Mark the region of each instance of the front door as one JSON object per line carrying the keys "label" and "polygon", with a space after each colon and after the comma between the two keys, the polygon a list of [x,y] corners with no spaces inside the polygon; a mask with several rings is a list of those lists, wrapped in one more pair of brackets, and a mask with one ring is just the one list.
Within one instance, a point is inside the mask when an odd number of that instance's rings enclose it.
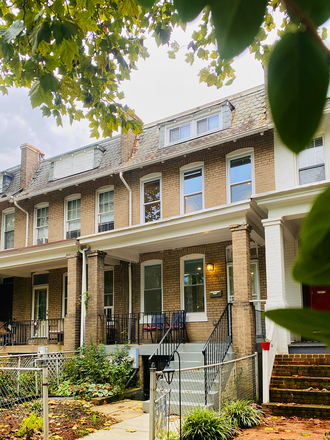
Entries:
{"label": "front door", "polygon": [[32,317],[33,323],[32,334],[35,338],[39,337],[43,338],[47,337],[48,331],[47,327],[48,311],[48,290],[47,286],[42,288],[34,288],[33,316]]}
{"label": "front door", "polygon": [[313,309],[326,311],[330,311],[330,286],[306,286],[306,294],[307,306]]}

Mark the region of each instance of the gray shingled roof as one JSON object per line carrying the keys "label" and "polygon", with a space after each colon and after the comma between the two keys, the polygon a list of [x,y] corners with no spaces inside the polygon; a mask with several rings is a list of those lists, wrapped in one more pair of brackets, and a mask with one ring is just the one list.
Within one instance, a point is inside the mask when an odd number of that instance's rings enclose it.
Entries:
{"label": "gray shingled roof", "polygon": [[20,165],[13,167],[2,172],[1,174],[6,173],[11,174],[13,177],[6,191],[2,192],[0,190],[0,201],[2,197],[3,198],[7,197],[19,191],[20,187]]}

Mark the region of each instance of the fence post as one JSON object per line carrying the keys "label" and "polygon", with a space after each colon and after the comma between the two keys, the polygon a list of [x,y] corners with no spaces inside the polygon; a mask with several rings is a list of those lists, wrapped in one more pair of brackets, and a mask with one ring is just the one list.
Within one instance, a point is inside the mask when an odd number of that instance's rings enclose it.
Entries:
{"label": "fence post", "polygon": [[49,440],[49,427],[48,406],[48,364],[47,360],[44,359],[42,363],[42,385],[43,407],[43,428],[44,440]]}
{"label": "fence post", "polygon": [[255,356],[255,379],[256,387],[255,385],[256,393],[256,401],[259,402],[259,383],[258,366],[258,354],[256,351]]}
{"label": "fence post", "polygon": [[149,440],[154,440],[155,436],[155,410],[156,388],[156,368],[154,363],[153,362],[150,368],[150,391],[149,412]]}
{"label": "fence post", "polygon": [[219,391],[218,395],[219,399],[218,411],[220,412],[221,408],[221,403],[222,387],[222,370],[223,366],[221,365],[220,364],[219,373]]}

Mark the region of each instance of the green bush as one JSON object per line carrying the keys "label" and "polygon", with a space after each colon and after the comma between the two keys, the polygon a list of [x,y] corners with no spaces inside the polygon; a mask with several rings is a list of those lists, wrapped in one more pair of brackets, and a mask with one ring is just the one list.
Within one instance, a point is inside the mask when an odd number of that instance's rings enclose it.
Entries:
{"label": "green bush", "polygon": [[237,401],[233,401],[225,402],[222,408],[223,413],[230,419],[232,425],[236,427],[245,428],[251,427],[260,424],[263,417],[263,413],[262,410],[258,409],[255,404],[247,400],[239,400]]}
{"label": "green bush", "polygon": [[36,431],[42,431],[43,423],[43,419],[35,414],[31,414],[28,418],[24,419],[24,420],[20,428],[17,433],[18,437],[22,437],[25,436],[26,440],[30,440],[35,432]]}
{"label": "green bush", "polygon": [[189,415],[184,422],[182,429],[182,438],[185,440],[224,440],[231,439],[235,431],[234,427],[231,425],[230,421],[224,414],[220,414],[202,407],[196,407]]}

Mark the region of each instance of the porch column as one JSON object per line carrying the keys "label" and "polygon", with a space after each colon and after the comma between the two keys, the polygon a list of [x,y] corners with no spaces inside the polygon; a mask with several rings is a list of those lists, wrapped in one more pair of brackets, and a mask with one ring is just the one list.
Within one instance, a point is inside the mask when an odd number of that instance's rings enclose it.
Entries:
{"label": "porch column", "polygon": [[82,262],[80,253],[67,254],[68,280],[67,314],[64,320],[64,350],[67,351],[75,350],[79,346],[80,340],[80,307]]}
{"label": "porch column", "polygon": [[254,307],[250,300],[252,300],[251,271],[250,246],[250,233],[252,229],[250,225],[231,225],[230,229],[232,233],[233,261],[234,301],[232,308],[232,326],[233,348],[237,358],[255,353],[256,347],[255,312]]}
{"label": "porch column", "polygon": [[85,339],[86,343],[89,344],[91,336],[94,343],[98,344],[103,342],[103,333],[101,327],[100,315],[104,316],[104,259],[107,253],[95,250],[87,254],[88,264],[88,294],[86,316]]}
{"label": "porch column", "polygon": [[[284,224],[282,219],[269,220],[267,219],[262,221],[265,231],[266,268],[267,280],[267,301],[265,306],[265,310],[269,310],[288,307],[286,296],[285,281],[285,270],[284,247]],[[290,332],[279,326],[277,330],[278,339],[277,344],[277,354],[284,354],[288,353],[288,345],[290,342]],[[269,326],[270,322],[266,318],[266,336],[269,337]]]}

